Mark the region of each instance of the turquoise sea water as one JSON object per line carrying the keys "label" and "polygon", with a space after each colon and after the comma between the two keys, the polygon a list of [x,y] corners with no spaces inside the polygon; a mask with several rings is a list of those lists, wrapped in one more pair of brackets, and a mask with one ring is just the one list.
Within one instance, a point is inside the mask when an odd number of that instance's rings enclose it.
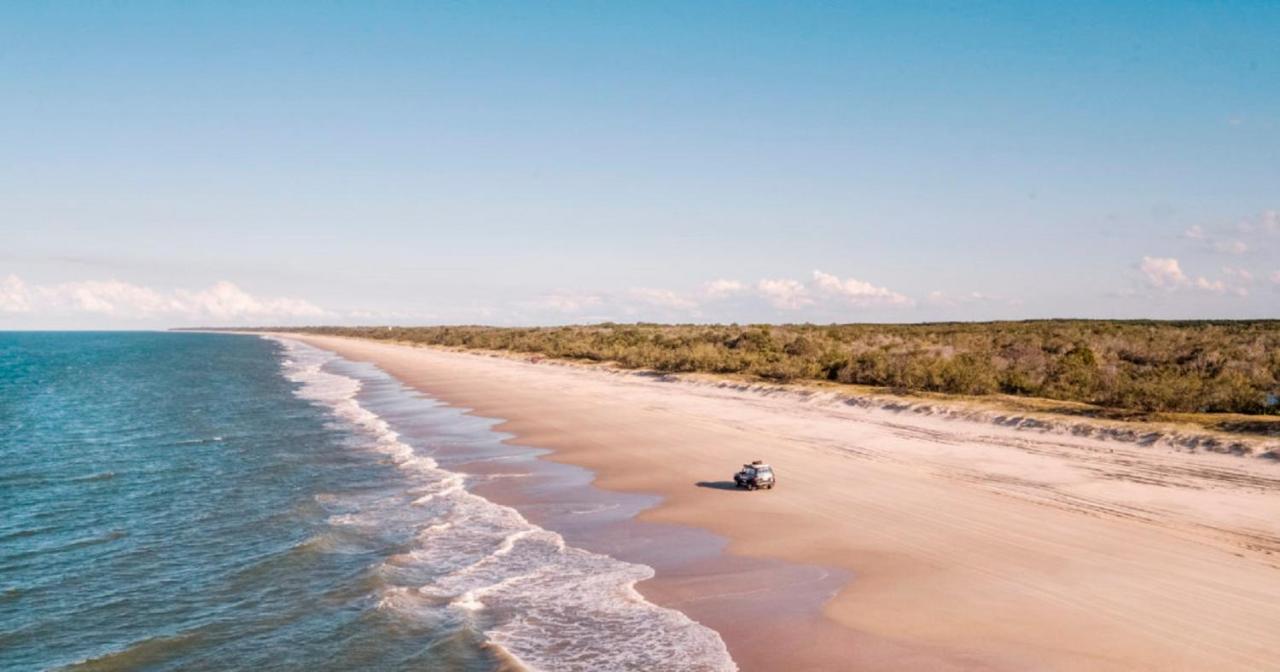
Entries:
{"label": "turquoise sea water", "polygon": [[408,390],[369,365],[354,364],[302,345],[236,335],[147,333],[0,333],[0,669],[295,670],[383,669],[492,670],[508,665],[545,669],[733,669],[720,637],[681,614],[646,603],[631,587],[652,570],[566,545],[562,537],[470,492],[472,481],[431,456],[440,445],[471,460],[511,455],[488,425]]}

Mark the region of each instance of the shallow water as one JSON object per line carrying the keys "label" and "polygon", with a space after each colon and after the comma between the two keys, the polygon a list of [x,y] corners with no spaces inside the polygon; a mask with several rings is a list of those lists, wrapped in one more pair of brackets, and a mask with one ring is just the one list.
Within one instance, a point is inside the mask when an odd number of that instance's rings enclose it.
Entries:
{"label": "shallow water", "polygon": [[2,669],[374,669],[493,670],[517,660],[539,669],[733,669],[717,633],[641,598],[633,584],[653,574],[648,566],[584,550],[472,490],[501,476],[465,476],[449,463],[531,459],[529,451],[515,451],[485,422],[408,391],[373,366],[354,364],[300,344],[218,334],[0,334],[0,664]]}

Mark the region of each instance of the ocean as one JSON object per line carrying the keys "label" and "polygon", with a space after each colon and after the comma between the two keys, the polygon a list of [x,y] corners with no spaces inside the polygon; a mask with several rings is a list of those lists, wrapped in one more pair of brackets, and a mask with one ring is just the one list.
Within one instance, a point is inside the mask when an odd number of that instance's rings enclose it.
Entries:
{"label": "ocean", "polygon": [[533,460],[537,453],[505,444],[492,424],[409,389],[371,365],[351,362],[299,343],[249,336],[198,333],[0,333],[0,670],[731,670],[735,668],[718,634],[680,613],[645,601],[633,585],[653,575],[650,567],[578,548],[515,511],[472,492],[490,476],[449,468],[489,460]]}

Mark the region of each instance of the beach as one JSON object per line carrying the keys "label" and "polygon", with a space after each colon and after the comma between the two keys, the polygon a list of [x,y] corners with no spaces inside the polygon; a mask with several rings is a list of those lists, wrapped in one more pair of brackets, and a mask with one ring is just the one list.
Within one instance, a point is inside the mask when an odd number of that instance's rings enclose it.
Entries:
{"label": "beach", "polygon": [[0,287],[0,670],[199,672],[1280,672],[1280,6],[1275,2],[940,3],[934,2],[276,2],[12,2],[0,4],[3,91]]}
{"label": "beach", "polygon": [[[499,419],[511,443],[552,451],[542,459],[585,467],[602,490],[657,496],[637,520],[709,532],[728,541],[723,553],[689,562],[637,586],[655,604],[676,608],[720,634],[740,669],[1259,670],[1280,668],[1273,627],[1280,617],[1280,468],[1272,461],[906,414],[815,400],[802,394],[772,393],[573,365],[324,336],[290,336],[350,360],[374,364],[409,386],[480,416]],[[732,489],[729,477],[742,462],[767,459],[779,473],[777,490],[749,493]],[[484,496],[521,510],[529,495],[491,487]]]}

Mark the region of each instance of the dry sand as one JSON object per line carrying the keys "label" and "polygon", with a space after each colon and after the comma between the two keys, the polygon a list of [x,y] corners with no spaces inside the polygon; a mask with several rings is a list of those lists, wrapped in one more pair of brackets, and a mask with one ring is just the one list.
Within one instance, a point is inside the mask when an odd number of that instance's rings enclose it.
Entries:
{"label": "dry sand", "polygon": [[[731,556],[721,566],[685,576],[661,576],[638,587],[652,600],[684,610],[721,633],[742,669],[1280,670],[1280,463],[1254,458],[1204,454],[868,409],[786,393],[774,395],[601,369],[329,337],[306,336],[299,339],[354,360],[372,362],[426,394],[498,419],[519,444],[555,450],[548,458],[590,468],[603,489],[659,494],[664,499],[641,518],[703,528],[730,539],[728,553],[841,569],[852,578],[809,619],[771,609],[767,591],[753,599],[751,579],[736,572]],[[774,491],[749,493],[722,488],[736,466],[755,457],[773,463],[781,481]],[[736,608],[699,608],[701,599],[743,591]]]}

